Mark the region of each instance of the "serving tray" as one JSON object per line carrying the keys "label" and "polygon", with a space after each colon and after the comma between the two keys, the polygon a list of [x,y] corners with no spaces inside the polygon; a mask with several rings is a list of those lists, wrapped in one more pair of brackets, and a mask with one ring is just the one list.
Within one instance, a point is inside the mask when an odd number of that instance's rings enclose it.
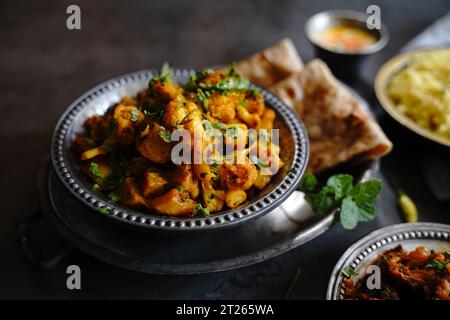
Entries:
{"label": "serving tray", "polygon": [[[41,208],[44,218],[49,219],[59,233],[74,247],[104,262],[127,269],[154,274],[192,274],[222,271],[238,268],[264,261],[296,247],[318,236],[327,230],[336,219],[338,212],[333,212],[323,217],[314,214],[304,200],[301,192],[296,191],[279,207],[262,217],[235,228],[188,234],[176,234],[159,231],[152,233],[139,231],[140,229],[118,223],[108,217],[100,215],[79,201],[64,187],[49,162],[39,174],[39,196]],[[377,162],[368,162],[342,170],[353,174],[358,182],[369,178],[377,168]],[[34,260],[38,260],[33,254],[34,250],[29,250],[30,243],[23,242],[22,247],[27,255]],[[50,267],[59,260],[55,257],[48,262],[34,261],[46,267]],[[26,238],[26,234],[22,234],[22,238]]]}

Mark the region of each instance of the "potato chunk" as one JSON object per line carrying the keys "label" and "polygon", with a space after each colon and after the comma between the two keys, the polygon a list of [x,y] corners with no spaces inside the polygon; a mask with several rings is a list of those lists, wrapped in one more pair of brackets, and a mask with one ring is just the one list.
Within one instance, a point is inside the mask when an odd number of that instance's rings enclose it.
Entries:
{"label": "potato chunk", "polygon": [[144,174],[143,181],[142,179],[141,187],[142,193],[145,198],[147,198],[159,195],[164,192],[165,189],[168,183],[167,179],[162,176],[157,172],[147,170]]}
{"label": "potato chunk", "polygon": [[208,208],[210,212],[215,212],[219,211],[223,208],[225,196],[225,192],[224,190],[214,189],[214,188],[210,182],[206,181],[201,181],[202,190],[203,202],[205,203],[207,210]]}
{"label": "potato chunk", "polygon": [[132,177],[126,177],[120,186],[118,191],[120,198],[120,203],[126,206],[134,208],[144,207],[147,206],[146,201],[138,189]]}
{"label": "potato chunk", "polygon": [[162,127],[155,123],[150,129],[145,137],[136,141],[136,146],[141,155],[151,161],[157,163],[163,164],[169,162],[171,158],[171,152],[173,144],[166,142],[160,137],[160,133],[163,129]]}
{"label": "potato chunk", "polygon": [[241,105],[237,105],[239,106],[236,106],[237,112],[239,116],[249,127],[253,128],[257,128],[260,124],[261,120],[260,116],[256,113],[252,113],[245,107]]}
{"label": "potato chunk", "polygon": [[150,207],[156,210],[157,212],[173,216],[184,216],[188,215],[192,213],[197,202],[189,198],[189,194],[186,192],[180,192],[175,188],[162,195],[153,199],[149,200]]}
{"label": "potato chunk", "polygon": [[246,192],[238,189],[239,190],[230,190],[226,192],[225,197],[225,201],[228,207],[233,208],[235,208],[246,200],[247,196]]}
{"label": "potato chunk", "polygon": [[198,179],[194,176],[192,166],[191,164],[181,164],[177,169],[175,173],[176,177],[174,178],[176,183],[183,188],[183,190],[189,193],[192,199],[194,199],[198,197],[200,191]]}

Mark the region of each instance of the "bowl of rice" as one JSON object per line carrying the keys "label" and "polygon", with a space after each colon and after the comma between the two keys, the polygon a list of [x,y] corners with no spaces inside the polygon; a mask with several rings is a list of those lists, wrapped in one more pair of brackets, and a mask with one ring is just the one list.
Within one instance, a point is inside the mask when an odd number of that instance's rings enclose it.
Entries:
{"label": "bowl of rice", "polygon": [[450,47],[444,48],[424,49],[401,54],[386,62],[377,74],[375,81],[375,92],[380,103],[387,113],[404,126],[421,136],[445,146],[450,147]]}

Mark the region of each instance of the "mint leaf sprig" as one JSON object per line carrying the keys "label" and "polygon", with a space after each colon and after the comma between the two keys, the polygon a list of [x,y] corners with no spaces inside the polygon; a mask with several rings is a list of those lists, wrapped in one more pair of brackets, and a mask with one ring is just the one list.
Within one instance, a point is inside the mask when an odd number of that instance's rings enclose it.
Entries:
{"label": "mint leaf sprig", "polygon": [[375,200],[381,192],[381,181],[378,179],[373,179],[353,185],[353,176],[346,174],[339,174],[331,176],[323,187],[319,188],[317,179],[313,174],[307,173],[300,182],[299,190],[305,193],[305,199],[311,206],[313,211],[321,215],[325,215],[335,208],[340,208],[340,219],[342,226],[346,229],[354,229],[359,222],[367,222],[373,220],[375,216]]}

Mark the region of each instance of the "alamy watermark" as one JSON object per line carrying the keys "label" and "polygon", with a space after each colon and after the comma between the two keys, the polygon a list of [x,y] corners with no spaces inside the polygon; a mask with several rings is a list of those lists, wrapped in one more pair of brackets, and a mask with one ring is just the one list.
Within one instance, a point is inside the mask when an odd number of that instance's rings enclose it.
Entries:
{"label": "alamy watermark", "polygon": [[80,30],[81,28],[81,10],[79,6],[77,5],[69,5],[66,10],[66,13],[69,15],[66,20],[66,26],[68,30]]}

